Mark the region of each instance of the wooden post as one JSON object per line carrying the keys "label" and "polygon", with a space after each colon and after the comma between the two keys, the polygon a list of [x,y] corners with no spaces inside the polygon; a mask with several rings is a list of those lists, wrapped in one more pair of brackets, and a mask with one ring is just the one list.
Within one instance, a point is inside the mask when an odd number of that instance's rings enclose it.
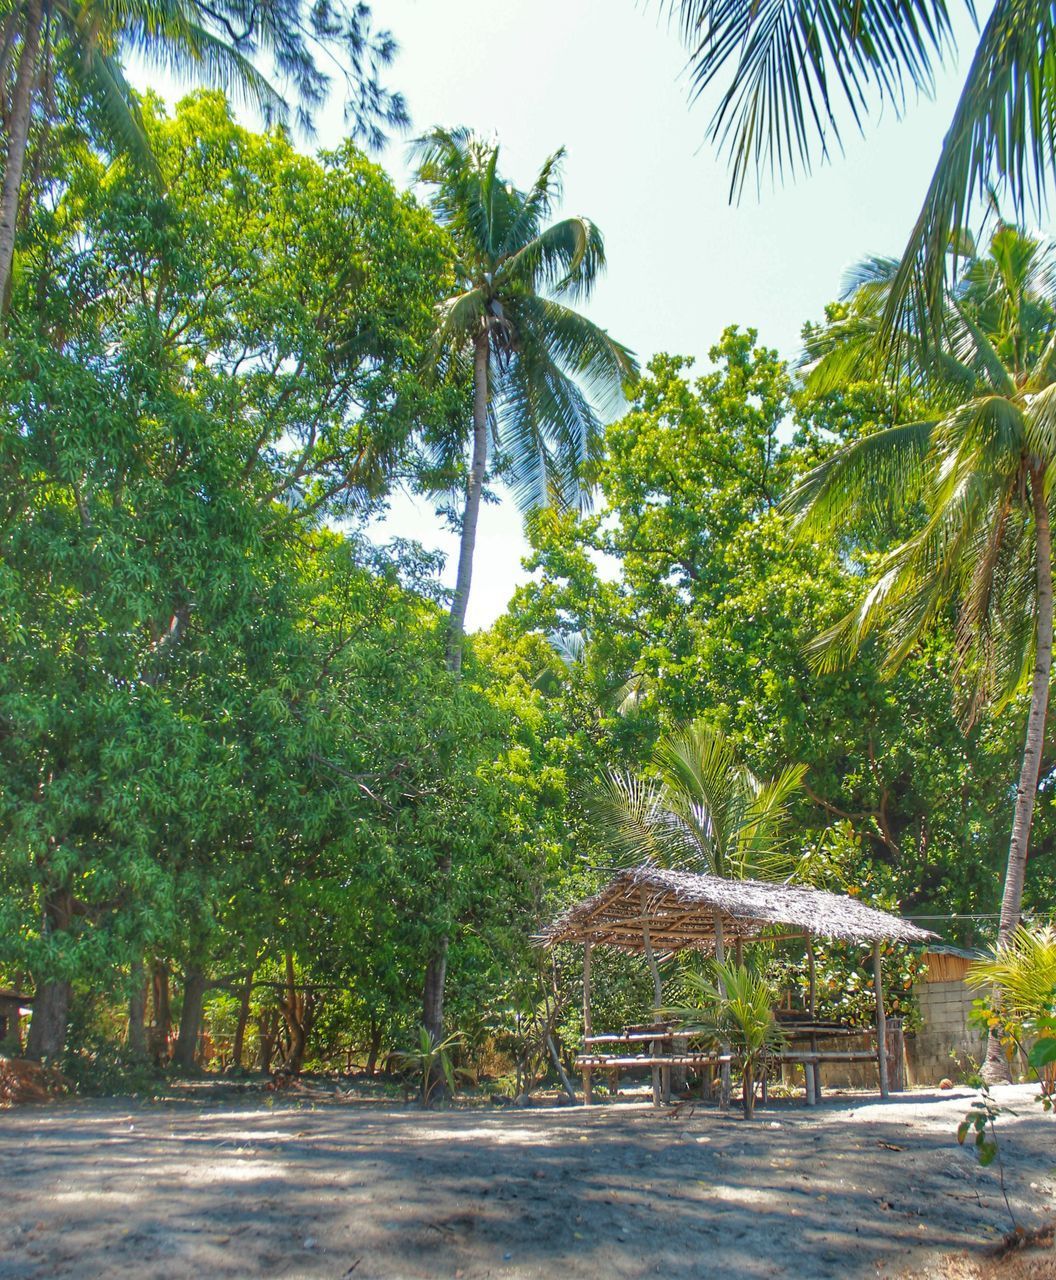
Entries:
{"label": "wooden post", "polygon": [[[809,976],[808,1013],[812,1023],[816,1020],[816,965],[812,935],[808,934],[807,941],[807,949]],[[814,1103],[821,1099],[820,1063],[815,1062],[812,1073]],[[811,1052],[818,1053],[818,1040],[816,1035],[812,1033],[810,1040]],[[811,1081],[808,1077],[808,1089]]]}
{"label": "wooden post", "polygon": [[[713,914],[715,934],[715,958],[720,963],[724,963],[726,958],[723,922],[721,908],[715,908]],[[728,1062],[724,1062],[721,1067],[720,1104],[724,1108],[729,1105],[731,1093],[731,1077],[730,1066]],[[724,1001],[728,995],[724,981],[720,978],[717,985]],[[728,1042],[722,1041],[720,1045],[720,1050],[723,1056],[730,1054],[730,1047]]]}
{"label": "wooden post", "polygon": [[[591,958],[592,942],[588,939],[584,944],[583,971],[583,1014],[584,1040],[592,1034],[591,1003]],[[591,1072],[590,1067],[584,1067],[582,1073],[584,1105],[590,1105],[592,1101]],[[592,1052],[592,1047],[584,1043],[584,1052]]]}
{"label": "wooden post", "polygon": [[[648,892],[643,884],[640,891],[641,914],[644,950],[653,980],[655,1008],[653,1016],[654,1020],[659,1016],[658,1011],[662,1003],[662,987],[658,968],[652,948],[648,920]],[[652,1089],[654,1106],[660,1106],[662,1095],[661,1068],[654,1062],[651,1069]],[[656,1057],[658,1050],[658,1042],[652,1041],[650,1045],[651,1056]]]}
{"label": "wooden post", "polygon": [[877,1047],[879,1071],[880,1093],[882,1098],[887,1098],[889,1093],[886,1035],[886,1022],[883,995],[881,944],[877,941],[874,945],[873,960],[874,983],[876,1006]]}

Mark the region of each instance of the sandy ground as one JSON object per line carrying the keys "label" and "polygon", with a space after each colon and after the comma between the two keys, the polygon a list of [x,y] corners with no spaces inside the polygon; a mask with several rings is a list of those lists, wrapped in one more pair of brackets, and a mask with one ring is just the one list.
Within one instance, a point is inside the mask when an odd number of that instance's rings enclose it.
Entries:
{"label": "sandy ground", "polygon": [[[234,1103],[77,1101],[0,1113],[0,1276],[5,1280],[77,1278],[301,1277],[366,1280],[560,1277],[566,1280],[659,1276],[674,1280],[722,1275],[816,1280],[900,1276],[975,1280],[979,1245],[1009,1229],[995,1168],[981,1169],[952,1136],[972,1094],[963,1090],[950,1095],[903,1095],[888,1102],[844,1096],[811,1110],[795,1104],[768,1108],[751,1123],[706,1107],[672,1117],[641,1106],[427,1113],[357,1104]],[[1056,1120],[1040,1113],[1029,1087],[998,1090],[998,1100],[1019,1110],[999,1123],[1009,1196],[1023,1224],[1034,1227],[1056,1211]],[[1025,1277],[1056,1277],[1056,1253],[1033,1253]]]}

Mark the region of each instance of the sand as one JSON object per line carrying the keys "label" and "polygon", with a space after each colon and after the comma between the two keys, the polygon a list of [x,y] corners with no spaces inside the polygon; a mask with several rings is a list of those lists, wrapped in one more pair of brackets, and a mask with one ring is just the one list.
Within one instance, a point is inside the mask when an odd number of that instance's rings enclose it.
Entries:
{"label": "sand", "polygon": [[[953,1138],[972,1091],[903,1095],[884,1103],[863,1096],[832,1098],[814,1110],[788,1103],[760,1111],[752,1123],[705,1106],[671,1117],[634,1103],[587,1108],[475,1109],[432,1113],[362,1102],[304,1104],[251,1092],[229,1101],[76,1100],[0,1113],[0,1182],[3,1206],[0,1269],[2,1280],[77,1278],[303,1277],[384,1280],[566,1277],[570,1280],[656,1276],[673,1280],[722,1275],[820,1280],[904,1276],[972,1280],[986,1269],[979,1246],[1009,1230],[996,1168],[983,1169]],[[996,1090],[997,1100],[1019,1112],[998,1122],[1009,1197],[1022,1224],[1033,1228],[1056,1212],[1056,1119],[1041,1113],[1028,1086]],[[1056,1254],[1031,1254],[1042,1270],[1015,1273],[1056,1279]]]}

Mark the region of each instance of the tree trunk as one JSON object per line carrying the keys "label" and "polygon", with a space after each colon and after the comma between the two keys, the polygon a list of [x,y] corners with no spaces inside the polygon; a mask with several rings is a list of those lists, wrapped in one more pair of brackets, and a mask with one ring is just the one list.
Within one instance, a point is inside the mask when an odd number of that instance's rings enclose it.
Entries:
{"label": "tree trunk", "polygon": [[473,444],[462,524],[456,585],[450,608],[446,659],[449,671],[458,672],[461,668],[465,619],[471,585],[477,528],[487,461],[488,443],[488,407],[489,397],[488,374],[490,348],[487,331],[475,339],[474,366]]}
{"label": "tree trunk", "polygon": [[151,1036],[151,1053],[156,1066],[165,1066],[169,1059],[172,1021],[169,985],[169,972],[167,962],[157,962],[153,964],[151,985],[152,989],[153,1025]]}
{"label": "tree trunk", "polygon": [[37,64],[43,9],[41,0],[30,0],[26,13],[26,23],[11,104],[8,143],[5,157],[3,187],[0,197],[0,313],[6,312],[26,153],[31,120],[33,96],[38,74]]}
{"label": "tree trunk", "polygon": [[179,1070],[192,1071],[195,1066],[202,1021],[203,1002],[208,983],[203,971],[195,967],[189,967],[185,975],[183,1000],[178,1037],[173,1056],[173,1063]]}
{"label": "tree trunk", "polygon": [[[1042,760],[1051,674],[1053,635],[1053,597],[1051,532],[1045,494],[1045,468],[1033,468],[1031,472],[1031,494],[1035,521],[1037,606],[1036,649],[1030,707],[1018,786],[999,922],[998,945],[1007,944],[1020,919],[1031,826]],[[982,1074],[987,1083],[1011,1080],[1010,1066],[998,1038],[991,1032]],[[994,1006],[1000,1008],[1000,991],[994,990]]]}
{"label": "tree trunk", "polygon": [[295,1075],[299,1075],[303,1067],[308,1038],[314,1018],[313,997],[310,991],[302,994],[297,991],[293,953],[287,953],[285,958],[286,978],[286,990],[281,1006],[288,1032],[288,1047],[284,1066],[286,1070]]}
{"label": "tree trunk", "polygon": [[382,1037],[382,1027],[378,1020],[372,1017],[368,1055],[366,1066],[366,1074],[372,1078],[376,1073],[378,1057],[380,1052]]}
{"label": "tree trunk", "polygon": [[128,1022],[126,1045],[131,1054],[138,1058],[145,1059],[148,1053],[145,1020],[147,1000],[147,987],[142,960],[135,960],[131,966],[128,1008]]}
{"label": "tree trunk", "polygon": [[745,1063],[742,1075],[742,1111],[745,1119],[751,1119],[754,1114],[755,1090],[754,1063],[750,1060]]}
{"label": "tree trunk", "polygon": [[[466,613],[471,585],[477,528],[487,461],[488,443],[489,364],[490,354],[489,335],[486,329],[474,341],[474,362],[473,445],[462,524],[456,583],[449,614],[446,660],[448,670],[457,674],[461,671]],[[436,1040],[442,1039],[444,998],[449,940],[445,933],[439,940],[426,968],[423,996],[423,1025]],[[451,868],[450,855],[441,861],[441,879],[445,894]]]}
{"label": "tree trunk", "polygon": [[278,1013],[272,1008],[258,1018],[259,1038],[260,1068],[266,1074],[270,1074],[272,1061],[274,1054],[278,1030]]}
{"label": "tree trunk", "polygon": [[250,1012],[250,1005],[254,975],[252,971],[247,975],[242,989],[240,1007],[232,1051],[232,1065],[235,1070],[241,1070],[244,1050],[245,1035]]}
{"label": "tree trunk", "polygon": [[[35,980],[35,995],[26,1052],[27,1057],[34,1060],[61,1056],[65,1049],[68,1015],[71,992],[71,983],[64,979],[41,978]],[[73,910],[72,896],[68,890],[60,889],[47,894],[43,922],[44,933],[49,936],[69,929]]]}
{"label": "tree trunk", "polygon": [[33,1060],[52,1059],[61,1056],[65,1048],[66,1034],[71,987],[67,980],[38,982],[33,1005],[33,1012],[26,1049],[26,1057]]}
{"label": "tree trunk", "polygon": [[423,1002],[423,1025],[435,1041],[443,1038],[443,1010],[447,960],[448,939],[445,935],[439,941],[437,948],[426,967]]}

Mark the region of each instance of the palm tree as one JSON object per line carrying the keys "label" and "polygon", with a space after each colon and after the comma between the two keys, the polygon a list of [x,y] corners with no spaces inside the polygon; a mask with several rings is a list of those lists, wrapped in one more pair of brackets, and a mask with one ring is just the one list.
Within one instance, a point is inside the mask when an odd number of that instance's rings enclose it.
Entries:
{"label": "palm tree", "polygon": [[[1056,926],[1037,924],[1030,927],[1021,925],[987,957],[973,962],[964,977],[970,987],[989,988],[1001,994],[991,1014],[995,1034],[1002,1038],[1008,1048],[1023,1047],[1023,1041],[1034,1036],[1049,1041],[1056,1033]],[[1028,1054],[1028,1060],[1038,1067],[1046,1094],[1051,1096],[1056,1079],[1056,1054],[1049,1043],[1038,1053]]]}
{"label": "palm tree", "polygon": [[[598,844],[616,865],[637,865],[644,862],[662,868],[704,873],[728,879],[786,879],[796,874],[797,862],[784,837],[784,827],[806,769],[800,765],[789,766],[768,780],[761,780],[739,762],[733,746],[724,734],[699,721],[662,735],[655,747],[650,776],[611,772],[584,803]],[[716,959],[725,960],[722,914],[715,910]],[[650,947],[646,954],[657,988],[660,982]]]}
{"label": "palm tree", "polygon": [[[710,126],[711,137],[729,156],[732,168],[731,195],[739,194],[752,170],[779,176],[804,168],[840,144],[840,114],[861,128],[869,109],[883,106],[901,115],[909,98],[930,91],[936,68],[954,45],[951,7],[946,0],[768,0],[751,5],[739,0],[667,0],[690,54],[694,95],[729,73]],[[992,189],[1006,193],[1018,217],[1042,204],[1055,160],[1052,122],[1056,104],[1056,7],[1048,0],[996,0],[982,29],[938,162],[888,295],[883,330],[889,339],[911,310],[923,333],[933,336],[944,307],[950,233],[967,223],[974,203]],[[965,0],[964,13],[975,18],[974,0]]]}
{"label": "palm tree", "polygon": [[[650,777],[612,772],[584,803],[599,846],[618,865],[637,865],[644,862],[666,869],[700,872],[729,879],[763,878],[789,879],[800,869],[783,836],[789,808],[806,772],[804,766],[792,765],[763,782],[739,762],[732,744],[724,735],[700,720],[662,735],[654,749]],[[723,1001],[727,998],[724,931],[721,910],[714,910],[716,991]],[[653,981],[656,1007],[662,1004],[662,983],[647,929],[643,948]],[[722,1098],[729,1097],[729,1067],[722,1069]]]}
{"label": "palm tree", "polygon": [[260,113],[266,123],[286,121],[290,111],[283,96],[253,63],[262,54],[299,97],[298,122],[310,130],[311,108],[325,101],[331,79],[316,66],[316,48],[338,49],[346,56],[344,65],[335,59],[349,92],[348,114],[353,134],[377,146],[383,139],[380,123],[403,127],[409,122],[402,96],[384,91],[378,82],[379,70],[393,58],[396,46],[387,32],[371,35],[369,10],[363,5],[304,5],[302,0],[282,0],[270,5],[246,5],[240,0],[133,0],[128,5],[106,0],[12,0],[0,20],[0,136],[3,140],[4,164],[0,211],[0,305],[6,307],[18,221],[22,205],[25,164],[34,113],[50,110],[53,80],[62,75],[81,99],[90,103],[110,136],[107,140],[129,155],[155,180],[158,174],[120,58],[132,53],[148,67],[221,88]]}
{"label": "palm tree", "polygon": [[[567,304],[588,299],[606,260],[599,229],[585,217],[570,217],[545,225],[560,190],[561,149],[548,158],[530,189],[521,192],[499,173],[499,146],[464,129],[436,129],[414,143],[418,180],[433,188],[432,207],[440,222],[450,231],[455,246],[457,291],[439,306],[432,358],[438,370],[471,369],[473,396],[470,453],[456,582],[449,615],[447,659],[450,670],[460,669],[480,504],[488,466],[490,435],[499,470],[510,479],[517,501],[525,511],[552,502],[566,507],[580,500],[581,467],[595,447],[599,424],[592,398],[613,407],[637,373],[636,360],[626,348]],[[454,446],[463,457],[467,441],[460,436]]]}
{"label": "palm tree", "polygon": [[[946,294],[941,328],[945,345],[938,351],[922,343],[918,329],[903,330],[901,375],[929,393],[939,408],[928,419],[889,426],[841,448],[805,477],[788,501],[806,533],[875,528],[895,508],[922,504],[923,517],[914,533],[883,556],[875,581],[858,608],[815,642],[815,660],[824,669],[844,663],[874,631],[882,638],[885,668],[893,673],[925,633],[956,607],[964,718],[970,722],[986,702],[1004,705],[1029,681],[1031,694],[1000,913],[999,943],[1005,945],[1019,923],[1032,818],[1041,764],[1051,676],[1053,632],[1053,576],[1050,497],[1056,448],[1056,307],[1048,246],[1004,225],[993,235],[988,254],[969,263],[962,285]],[[816,339],[812,353],[823,356],[813,377],[827,386],[866,362],[891,290],[897,287],[898,263],[873,263],[851,300],[847,317]],[[992,1038],[987,1057],[990,1073],[1002,1070],[999,1045]]]}
{"label": "palm tree", "polygon": [[780,993],[765,975],[740,964],[728,964],[717,959],[712,961],[708,972],[688,971],[681,976],[688,1005],[663,1010],[665,1015],[678,1020],[682,1032],[731,1048],[740,1068],[742,1087],[742,1108],[745,1119],[751,1119],[754,1113],[755,1090],[767,1053],[783,1044],[784,1036],[773,1012]]}

